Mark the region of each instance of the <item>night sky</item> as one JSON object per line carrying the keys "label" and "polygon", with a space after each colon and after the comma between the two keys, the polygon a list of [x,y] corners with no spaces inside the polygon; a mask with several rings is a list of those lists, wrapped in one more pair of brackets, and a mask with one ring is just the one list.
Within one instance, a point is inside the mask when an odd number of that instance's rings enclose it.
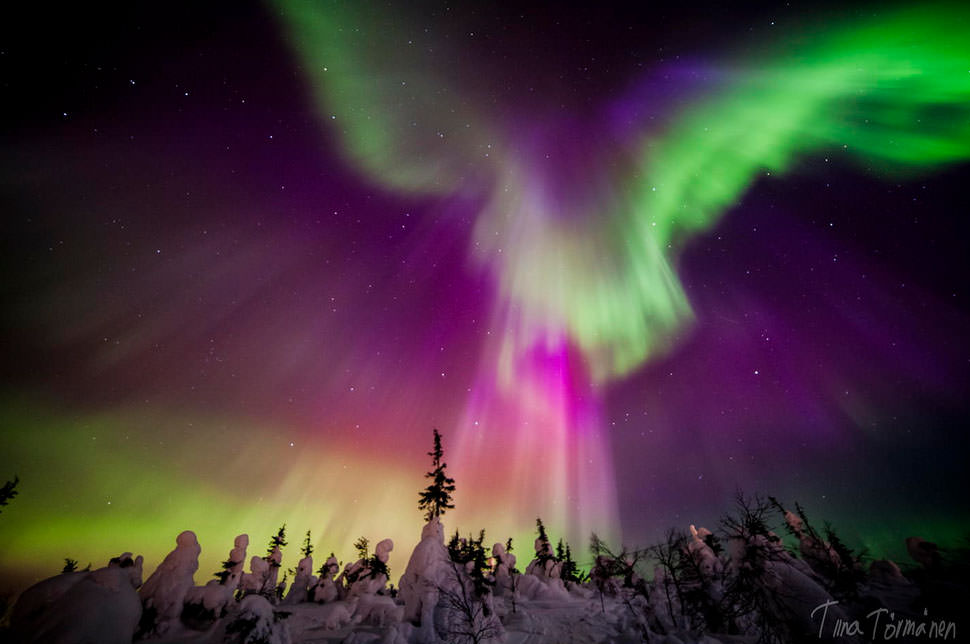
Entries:
{"label": "night sky", "polygon": [[458,491],[445,528],[515,538],[525,553],[536,515],[583,551],[590,531],[633,546],[656,542],[668,526],[714,525],[739,488],[802,503],[812,518],[831,520],[847,542],[897,557],[910,534],[953,544],[970,532],[966,424],[970,407],[970,313],[967,282],[970,134],[970,24],[967,11],[939,6],[911,15],[883,7],[821,10],[793,5],[627,7],[602,3],[575,10],[547,4],[311,4],[278,2],[164,3],[122,10],[94,7],[16,9],[2,25],[0,80],[3,84],[0,267],[0,482],[19,475],[21,493],[0,515],[0,572],[7,580],[48,577],[69,557],[98,565],[125,550],[145,555],[149,571],[184,529],[196,530],[204,551],[198,580],[215,571],[239,532],[249,532],[254,555],[285,520],[294,543],[310,528],[320,549],[348,559],[355,537],[394,538],[393,579],[421,533],[417,498],[436,426]]}

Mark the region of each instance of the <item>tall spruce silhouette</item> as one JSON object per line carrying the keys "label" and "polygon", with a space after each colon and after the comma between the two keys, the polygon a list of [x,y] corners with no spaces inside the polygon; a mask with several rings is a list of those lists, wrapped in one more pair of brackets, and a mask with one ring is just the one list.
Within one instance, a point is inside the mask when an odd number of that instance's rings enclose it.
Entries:
{"label": "tall spruce silhouette", "polygon": [[424,477],[432,479],[432,483],[419,494],[419,509],[425,511],[425,519],[429,521],[434,517],[444,514],[447,509],[453,509],[455,505],[451,504],[451,495],[455,490],[455,481],[447,476],[445,472],[447,464],[442,461],[443,453],[441,442],[441,437],[437,429],[433,429],[433,450],[427,454],[432,457],[432,471],[426,473]]}

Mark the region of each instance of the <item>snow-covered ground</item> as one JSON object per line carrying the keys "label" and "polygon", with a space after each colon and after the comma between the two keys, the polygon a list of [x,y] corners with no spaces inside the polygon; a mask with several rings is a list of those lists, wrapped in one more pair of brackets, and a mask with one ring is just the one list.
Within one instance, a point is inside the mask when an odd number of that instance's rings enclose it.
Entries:
{"label": "snow-covered ground", "polygon": [[[738,533],[721,543],[710,531],[694,528],[649,551],[611,553],[603,547],[589,576],[570,577],[568,558],[554,552],[543,533],[536,541],[534,559],[519,573],[515,556],[499,543],[487,551],[479,538],[445,545],[443,527],[435,517],[425,525],[396,588],[388,584],[386,562],[394,544],[386,539],[338,572],[336,558],[328,558],[315,576],[310,552],[300,560],[289,589],[276,581],[281,556],[277,547],[264,558],[252,557],[249,572],[242,570],[249,538],[240,534],[224,565],[225,574],[203,586],[194,585],[200,547],[192,531],[178,535],[175,548],[142,584],[142,559],[125,553],[98,570],[65,573],[43,581],[23,592],[0,628],[0,639],[12,642],[202,644],[236,643],[433,644],[448,642],[543,644],[738,642],[814,640],[845,642],[887,637],[872,618],[890,615],[936,631],[939,639],[957,641],[962,624],[928,612],[957,605],[967,597],[967,584],[951,573],[934,545],[914,537],[907,543],[920,567],[905,576],[893,562],[877,561],[864,570],[856,559],[847,563],[840,542],[828,542],[788,512],[789,532],[798,539],[798,551],[786,550],[772,533],[737,525]],[[640,576],[648,562],[653,568],[650,582]]]}

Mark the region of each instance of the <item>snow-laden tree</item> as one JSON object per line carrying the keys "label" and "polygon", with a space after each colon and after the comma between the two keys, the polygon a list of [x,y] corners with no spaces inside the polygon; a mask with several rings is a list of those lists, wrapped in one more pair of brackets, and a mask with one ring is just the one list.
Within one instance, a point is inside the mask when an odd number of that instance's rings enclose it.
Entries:
{"label": "snow-laden tree", "polygon": [[314,549],[312,543],[310,530],[307,530],[306,535],[300,552],[303,556],[296,569],[293,581],[284,601],[285,604],[295,604],[303,602],[308,599],[308,589],[315,585],[316,579],[313,575],[313,564],[312,553]]}
{"label": "snow-laden tree", "polygon": [[262,592],[269,572],[269,563],[257,555],[253,555],[250,561],[250,573],[244,574],[239,585],[239,589],[243,595],[258,594]]}
{"label": "snow-laden tree", "polygon": [[222,562],[222,570],[218,571],[214,575],[222,585],[231,586],[232,592],[238,586],[242,576],[249,540],[248,534],[240,534],[234,540],[234,546],[231,550],[228,559]]}
{"label": "snow-laden tree", "polygon": [[404,608],[396,604],[386,591],[386,586],[389,576],[388,560],[394,545],[392,539],[385,539],[377,543],[373,556],[362,560],[363,566],[348,592],[349,599],[357,602],[353,617],[354,622],[384,626],[390,623],[399,623],[403,618]]}
{"label": "snow-laden tree", "polygon": [[495,582],[493,591],[496,596],[504,596],[508,598],[511,604],[512,612],[516,613],[516,603],[518,598],[517,585],[518,576],[522,573],[516,567],[516,557],[512,552],[512,540],[510,537],[505,544],[495,543],[492,549],[492,556],[494,563],[494,568],[492,572],[492,578]]}
{"label": "snow-laden tree", "polygon": [[232,622],[227,625],[225,633],[226,637],[224,641],[228,644],[290,644],[292,640],[287,623],[284,621],[288,613],[275,611],[272,605],[265,597],[258,595],[249,595],[242,600]]}
{"label": "snow-laden tree", "polygon": [[484,564],[484,558],[479,563],[475,560],[464,563],[451,559],[447,568],[448,574],[440,581],[438,586],[439,598],[438,604],[442,609],[436,617],[436,630],[445,637],[445,641],[461,644],[478,644],[501,637],[505,632],[500,620],[493,607],[491,585],[485,582],[474,573],[480,563]]}
{"label": "snow-laden tree", "polygon": [[537,537],[534,542],[535,557],[526,568],[526,573],[541,578],[557,579],[561,577],[561,560],[553,554],[552,547],[544,525],[540,517],[536,520],[537,532]]}
{"label": "snow-laden tree", "polygon": [[198,559],[201,549],[194,532],[187,530],[179,534],[176,540],[176,548],[168,554],[159,566],[140,588],[139,592],[144,608],[140,627],[143,633],[153,633],[164,634],[181,616],[186,592],[194,586],[193,575],[198,569]]}
{"label": "snow-laden tree", "polygon": [[434,616],[440,597],[439,589],[451,571],[451,562],[444,540],[444,529],[438,517],[434,517],[422,528],[421,539],[412,552],[404,573],[400,579],[398,599],[404,603],[405,610],[403,618],[418,628],[415,641],[425,644],[437,644],[439,639],[435,629]]}
{"label": "snow-laden tree", "polygon": [[326,603],[335,601],[339,597],[339,592],[334,577],[339,570],[340,564],[332,551],[326,562],[322,565],[318,571],[319,579],[310,592],[310,599],[318,603]]}
{"label": "snow-laden tree", "polygon": [[236,591],[241,584],[245,559],[249,541],[247,534],[240,534],[234,540],[234,544],[227,559],[222,562],[222,570],[214,574],[215,578],[203,586],[194,586],[186,591],[181,618],[184,624],[197,630],[204,630],[210,627],[216,620],[225,615],[233,604]]}
{"label": "snow-laden tree", "polygon": [[279,570],[281,566],[282,556],[281,548],[287,546],[286,535],[286,524],[284,523],[279,529],[276,535],[271,538],[267,548],[267,552],[263,559],[269,566],[260,594],[262,594],[273,602],[277,594],[278,576]]}
{"label": "snow-laden tree", "polygon": [[487,554],[484,546],[485,532],[483,528],[477,538],[470,535],[467,539],[459,537],[457,530],[448,545],[449,556],[453,562],[458,563],[473,582],[477,593],[481,596],[490,593],[495,581],[491,573],[491,568],[487,562]]}
{"label": "snow-laden tree", "polygon": [[369,555],[367,549],[368,541],[363,537],[356,543],[360,557],[357,561],[347,566],[342,574],[342,581],[346,583],[346,596],[351,597],[358,597],[362,595],[371,595],[383,591],[389,578],[389,569],[387,565],[390,553],[393,549],[393,540],[385,539],[376,544],[374,555]]}

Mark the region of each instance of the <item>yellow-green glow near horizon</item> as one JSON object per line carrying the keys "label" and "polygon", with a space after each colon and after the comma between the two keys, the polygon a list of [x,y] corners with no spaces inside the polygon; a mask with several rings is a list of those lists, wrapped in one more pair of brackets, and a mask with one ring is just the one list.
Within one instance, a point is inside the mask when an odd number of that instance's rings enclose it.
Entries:
{"label": "yellow-green glow near horizon", "polygon": [[[196,531],[203,548],[197,582],[218,570],[236,535],[247,532],[251,539],[249,555],[263,555],[266,542],[280,524],[287,523],[292,544],[287,552],[292,557],[299,539],[310,528],[319,551],[333,551],[343,560],[351,556],[351,543],[362,534],[374,542],[387,537],[418,540],[418,514],[413,499],[422,482],[421,470],[405,471],[392,463],[380,463],[311,439],[291,448],[279,441],[266,441],[273,429],[213,419],[189,422],[175,416],[154,419],[133,410],[83,415],[51,411],[51,405],[6,402],[0,403],[0,426],[4,427],[5,459],[20,477],[19,494],[0,516],[0,543],[4,544],[3,567],[30,576],[58,572],[66,556],[99,567],[124,550],[144,555],[148,572],[174,547],[174,537],[184,529]],[[397,573],[402,572],[407,555],[395,550],[391,559]],[[347,513],[347,505],[367,510]],[[370,478],[378,483],[356,485]],[[402,551],[414,543],[400,543]],[[219,472],[211,472],[213,459]]]}

